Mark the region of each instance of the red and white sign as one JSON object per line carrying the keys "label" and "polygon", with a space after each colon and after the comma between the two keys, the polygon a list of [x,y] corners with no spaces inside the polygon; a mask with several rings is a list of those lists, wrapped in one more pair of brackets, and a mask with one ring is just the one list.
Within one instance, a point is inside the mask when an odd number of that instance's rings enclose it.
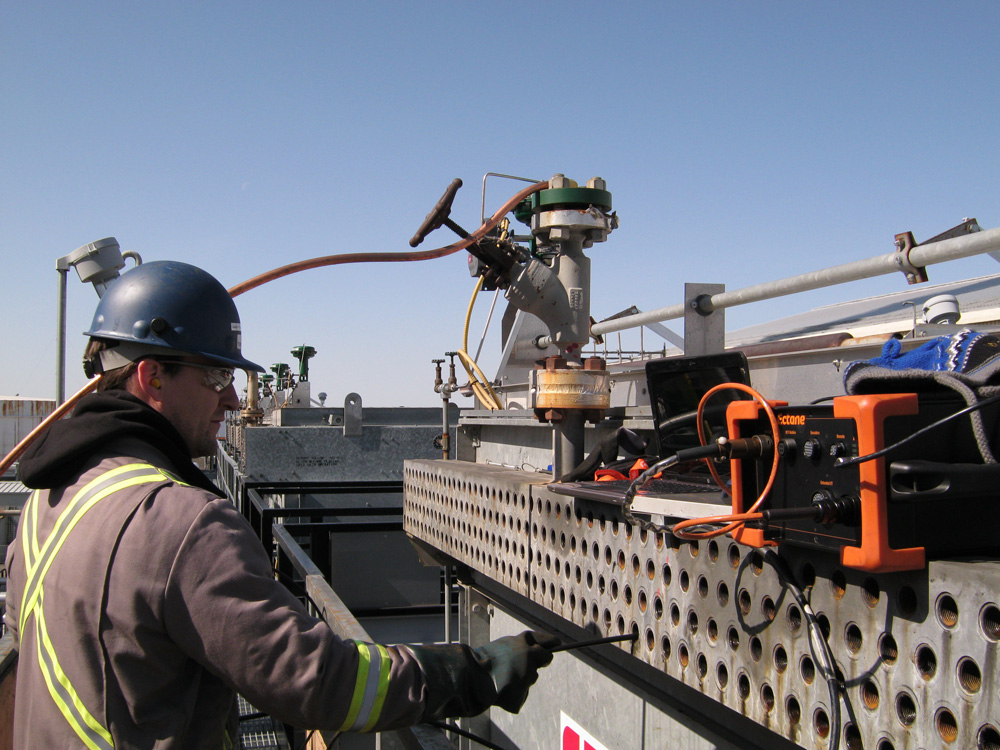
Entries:
{"label": "red and white sign", "polygon": [[560,734],[561,740],[560,750],[608,750],[605,746],[593,737],[583,728],[564,713],[561,712],[561,730]]}

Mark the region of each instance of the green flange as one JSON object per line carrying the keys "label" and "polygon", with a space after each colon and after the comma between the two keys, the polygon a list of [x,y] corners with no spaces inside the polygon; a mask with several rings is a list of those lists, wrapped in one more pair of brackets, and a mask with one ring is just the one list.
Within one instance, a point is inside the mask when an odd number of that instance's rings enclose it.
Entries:
{"label": "green flange", "polygon": [[532,203],[532,213],[542,210],[565,209],[585,209],[589,206],[594,206],[609,212],[612,208],[612,196],[609,191],[594,188],[580,187],[569,187],[543,190],[530,196]]}
{"label": "green flange", "polygon": [[515,218],[526,225],[530,225],[531,216],[543,210],[570,209],[584,210],[590,206],[595,206],[607,212],[612,210],[612,197],[609,191],[593,188],[570,187],[543,190],[530,196],[515,207],[514,212]]}

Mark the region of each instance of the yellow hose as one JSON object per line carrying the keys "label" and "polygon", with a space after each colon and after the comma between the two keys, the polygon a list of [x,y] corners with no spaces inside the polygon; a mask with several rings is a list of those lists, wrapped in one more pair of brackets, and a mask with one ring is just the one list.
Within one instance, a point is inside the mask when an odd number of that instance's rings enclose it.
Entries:
{"label": "yellow hose", "polygon": [[464,324],[462,346],[457,353],[469,377],[470,383],[474,393],[488,410],[502,410],[503,406],[499,398],[489,383],[487,378],[473,358],[467,353],[468,343],[468,336],[472,310],[478,294],[484,284],[484,276],[479,276],[468,306]]}

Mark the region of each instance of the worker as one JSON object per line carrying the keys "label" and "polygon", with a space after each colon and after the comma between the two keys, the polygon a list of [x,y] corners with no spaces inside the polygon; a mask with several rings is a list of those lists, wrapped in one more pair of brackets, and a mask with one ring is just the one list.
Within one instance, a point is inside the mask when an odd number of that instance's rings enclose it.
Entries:
{"label": "worker", "polygon": [[228,291],[207,272],[182,262],[143,263],[121,276],[100,299],[88,336],[85,370],[102,374],[98,392],[82,398],[70,418],[54,424],[20,460],[19,477],[33,492],[25,506],[16,540],[9,547],[6,623],[19,645],[13,732],[16,748],[238,748],[236,694],[242,694],[253,706],[295,727],[356,732],[398,728],[444,717],[477,715],[494,704],[516,713],[559,639],[533,631],[498,639],[474,650],[466,645],[388,646],[340,639],[274,578],[270,559],[247,522],[191,460],[214,454],[225,413],[240,408],[233,382],[234,369],[263,371],[242,355],[240,319]]}

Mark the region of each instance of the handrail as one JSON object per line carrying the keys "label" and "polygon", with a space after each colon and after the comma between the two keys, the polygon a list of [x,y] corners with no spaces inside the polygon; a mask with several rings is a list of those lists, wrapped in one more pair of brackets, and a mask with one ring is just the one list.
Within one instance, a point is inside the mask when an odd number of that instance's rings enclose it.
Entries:
{"label": "handrail", "polygon": [[[896,252],[751,286],[632,315],[596,323],[591,328],[591,333],[597,336],[673,319],[683,318],[692,304],[697,305],[698,311],[705,314],[730,307],[902,271],[906,272],[910,266],[921,268],[933,264],[1000,251],[1000,227],[912,247],[907,255]],[[549,336],[541,336],[536,343],[540,349],[552,344]]]}
{"label": "handrail", "polygon": [[[319,615],[339,638],[374,642],[326,580],[315,563],[294,539],[288,531],[281,526],[274,526],[272,532],[274,540],[298,573],[303,577],[307,596]],[[427,724],[392,732],[409,750],[454,750],[454,746],[448,741],[443,731]]]}

